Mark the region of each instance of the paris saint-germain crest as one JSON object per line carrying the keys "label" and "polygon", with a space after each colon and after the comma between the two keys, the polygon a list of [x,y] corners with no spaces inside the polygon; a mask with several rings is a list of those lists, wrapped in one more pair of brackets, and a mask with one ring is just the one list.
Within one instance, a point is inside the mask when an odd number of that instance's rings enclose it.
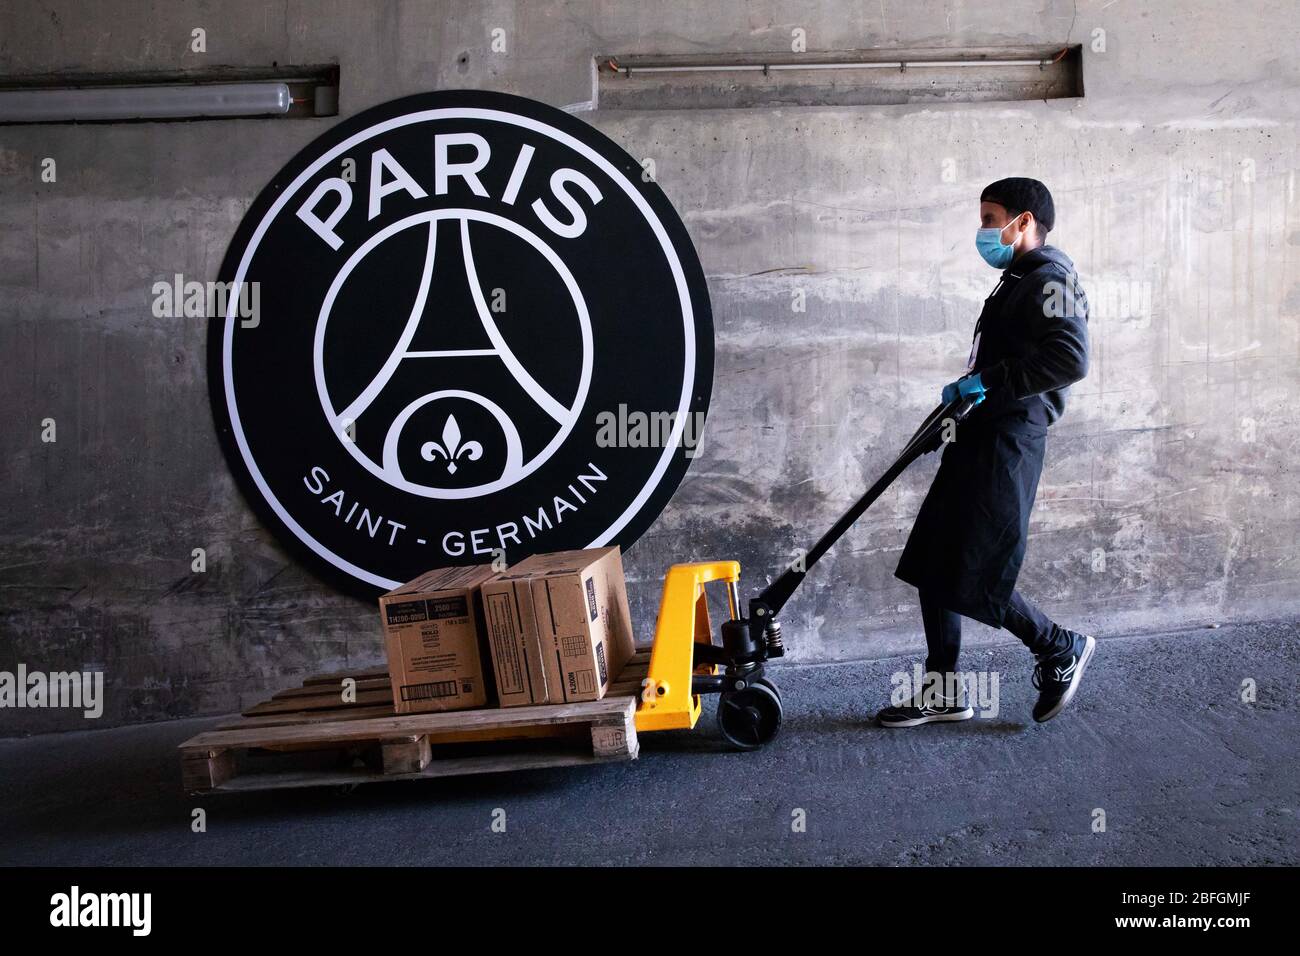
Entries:
{"label": "paris saint-germain crest", "polygon": [[[228,312],[211,322],[209,368],[214,415],[229,460],[248,498],[286,544],[329,578],[359,593],[376,594],[433,567],[615,543],[628,547],[657,516],[684,475],[711,393],[713,357],[712,322],[703,274],[681,220],[638,162],[587,123],[542,104],[504,94],[458,91],[418,95],[373,108],[331,130],[301,152],[256,199],[228,250],[220,278],[234,289],[256,282],[260,307],[253,319],[239,312],[235,293]],[[642,415],[665,424],[660,441],[612,442],[601,424]]]}

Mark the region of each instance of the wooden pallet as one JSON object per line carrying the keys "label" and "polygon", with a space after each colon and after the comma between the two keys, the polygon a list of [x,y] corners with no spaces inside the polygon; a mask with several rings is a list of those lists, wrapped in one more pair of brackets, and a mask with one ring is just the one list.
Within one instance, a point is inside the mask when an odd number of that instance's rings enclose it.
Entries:
{"label": "wooden pallet", "polygon": [[[386,669],[376,668],[315,676],[244,711],[244,715],[181,743],[183,785],[189,792],[236,791],[297,787],[346,785],[385,780],[421,779],[636,759],[639,750],[634,723],[636,700],[648,663],[648,651],[640,651],[623,670],[604,699],[596,702],[408,715],[395,715]],[[342,681],[355,679],[355,701],[343,703]]]}

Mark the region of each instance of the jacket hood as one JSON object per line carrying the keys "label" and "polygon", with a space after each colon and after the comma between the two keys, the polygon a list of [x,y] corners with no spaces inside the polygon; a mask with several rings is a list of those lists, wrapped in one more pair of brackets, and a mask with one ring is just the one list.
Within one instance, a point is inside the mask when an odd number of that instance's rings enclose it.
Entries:
{"label": "jacket hood", "polygon": [[1019,278],[1047,263],[1055,263],[1070,272],[1076,271],[1073,261],[1062,250],[1050,245],[1044,245],[1026,253],[1010,265],[1005,271],[1004,275],[1008,278]]}

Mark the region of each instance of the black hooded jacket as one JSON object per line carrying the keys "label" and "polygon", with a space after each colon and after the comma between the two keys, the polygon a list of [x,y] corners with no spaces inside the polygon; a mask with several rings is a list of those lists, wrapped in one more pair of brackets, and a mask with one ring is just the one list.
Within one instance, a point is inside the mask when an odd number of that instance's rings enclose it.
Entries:
{"label": "black hooded jacket", "polygon": [[1088,369],[1087,301],[1070,258],[1055,247],[1045,245],[1019,256],[1003,273],[998,284],[986,300],[976,327],[972,374],[978,373],[987,391],[986,400],[976,407],[969,418],[989,423],[1007,416],[1044,425],[1053,423],[1063,414],[1068,386],[1084,378]]}
{"label": "black hooded jacket", "polygon": [[1030,516],[1044,461],[1047,427],[1062,415],[1067,387],[1085,376],[1088,364],[1087,303],[1069,257],[1046,245],[1023,255],[1003,272],[1000,282],[986,301],[975,332],[973,372],[978,372],[988,392],[944,449],[940,466],[918,514],[895,575],[927,593],[941,607],[996,627],[1001,626],[1025,556]]}

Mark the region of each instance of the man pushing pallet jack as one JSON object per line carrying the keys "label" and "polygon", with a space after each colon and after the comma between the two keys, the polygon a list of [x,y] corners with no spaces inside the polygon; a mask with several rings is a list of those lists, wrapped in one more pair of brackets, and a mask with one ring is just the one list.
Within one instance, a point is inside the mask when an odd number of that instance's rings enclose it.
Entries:
{"label": "man pushing pallet jack", "polygon": [[[763,669],[767,661],[785,655],[778,615],[812,567],[913,461],[945,443],[946,432],[954,432],[895,572],[917,589],[928,648],[926,684],[908,704],[884,708],[876,717],[883,727],[900,728],[971,719],[975,713],[960,696],[956,683],[962,616],[1013,632],[1037,658],[1032,681],[1040,693],[1032,714],[1039,723],[1055,717],[1074,697],[1096,645],[1094,638],[1060,627],[1015,589],[1026,546],[1029,518],[1043,464],[1048,427],[1063,414],[1068,387],[1086,376],[1088,360],[1087,303],[1070,258],[1045,242],[1056,221],[1053,201],[1045,184],[1031,178],[1008,178],[989,185],[981,195],[976,247],[989,266],[1003,270],[977,321],[965,375],[943,388],[942,403],[924,422],[889,469],[810,550],[800,567],[788,569],[741,610],[738,591],[739,565],[733,561],[675,565],[667,575],[650,664],[635,719],[638,731],[694,727],[701,710],[700,694],[720,693],[718,720],[722,734],[738,748],[755,749],[775,737],[782,719],[781,696]],[[721,646],[713,645],[703,588],[711,581],[726,582],[730,619],[721,625]]]}
{"label": "man pushing pallet jack", "polygon": [[[982,194],[977,248],[988,263],[1004,271],[978,318],[966,373],[942,391],[942,404],[923,422],[894,463],[809,551],[804,561],[786,571],[742,608],[737,561],[674,565],[667,573],[651,656],[607,699],[585,703],[471,710],[455,713],[393,714],[389,672],[322,676],[255,707],[236,723],[200,734],[180,745],[186,788],[198,792],[393,780],[635,758],[638,733],[695,727],[705,694],[719,694],[719,730],[738,749],[756,749],[776,736],[782,721],[782,697],[765,670],[768,661],[785,655],[778,615],[812,568],[913,461],[946,443],[942,461],[900,560],[896,575],[918,589],[928,648],[929,680],[912,701],[880,711],[878,722],[893,729],[973,718],[955,685],[962,615],[1010,630],[1036,655],[1034,720],[1049,721],[1072,700],[1095,648],[1094,639],[1057,626],[1015,589],[1044,455],[1046,431],[1063,411],[1067,386],[1083,378],[1087,367],[1086,302],[1069,259],[1044,241],[1055,220],[1050,193],[1036,180],[1008,179],[990,185]],[[491,753],[432,760],[432,749],[571,733],[576,727],[581,753]],[[305,749],[333,752],[342,764],[311,771],[253,772],[251,754]],[[729,614],[715,645],[704,588],[713,581],[726,584]],[[336,688],[349,676],[376,697],[377,715],[359,698],[342,702]],[[638,701],[631,698],[641,666],[647,666]]]}

